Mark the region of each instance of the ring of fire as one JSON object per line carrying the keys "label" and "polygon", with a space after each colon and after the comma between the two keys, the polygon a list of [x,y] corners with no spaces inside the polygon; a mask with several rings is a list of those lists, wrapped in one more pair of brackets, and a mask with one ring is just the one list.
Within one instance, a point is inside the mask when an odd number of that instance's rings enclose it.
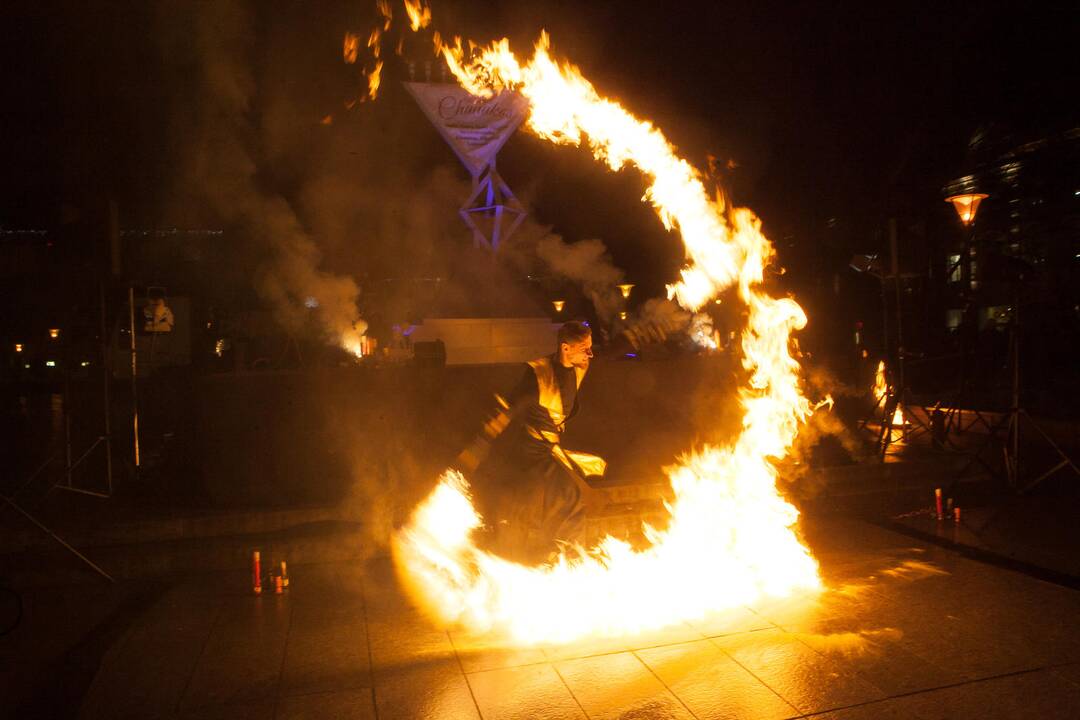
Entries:
{"label": "ring of fire", "polygon": [[574,66],[553,61],[545,32],[528,63],[520,64],[504,39],[467,57],[459,38],[451,45],[435,44],[462,87],[479,96],[506,88],[516,90],[529,101],[528,130],[558,144],[585,145],[613,171],[632,164],[650,181],[643,199],[653,205],[666,228],[679,231],[688,261],[669,293],[684,309],[695,310],[734,284],[749,313],[740,343],[748,379],[738,398],[743,410],[742,431],[731,445],[700,447],[666,470],[673,492],[668,529],[643,528],[650,546],[642,551],[609,536],[581,557],[537,567],[524,567],[477,548],[469,535],[483,523],[472,504],[467,479],[450,469],[393,538],[392,549],[399,575],[415,600],[441,622],[461,624],[473,632],[496,632],[519,644],[568,642],[582,637],[636,634],[755,601],[764,596],[782,596],[821,589],[817,563],[793,530],[799,512],[777,493],[774,461],[787,454],[801,425],[815,409],[801,391],[798,362],[792,354],[791,333],[805,326],[807,316],[793,299],[772,297],[763,289],[763,273],[774,251],[750,209],[731,209],[707,193],[699,172],[677,154],[659,129],[599,94]]}

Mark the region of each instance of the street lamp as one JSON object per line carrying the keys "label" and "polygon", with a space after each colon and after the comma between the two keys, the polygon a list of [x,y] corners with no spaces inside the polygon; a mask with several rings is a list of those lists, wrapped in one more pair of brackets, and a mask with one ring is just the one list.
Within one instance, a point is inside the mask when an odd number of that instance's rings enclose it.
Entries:
{"label": "street lamp", "polygon": [[617,286],[620,291],[623,298],[625,299],[629,299],[632,289],[636,286],[633,284],[628,283],[624,284],[621,284]]}
{"label": "street lamp", "polygon": [[553,300],[552,304],[556,313],[561,313],[565,305],[565,300]]}
{"label": "street lamp", "polygon": [[51,339],[57,339],[60,334],[60,330],[57,328],[49,328],[49,335]]}
{"label": "street lamp", "polygon": [[952,203],[963,225],[969,228],[974,222],[979,205],[983,199],[987,199],[988,195],[981,193],[965,193],[951,196],[946,198],[946,202]]}

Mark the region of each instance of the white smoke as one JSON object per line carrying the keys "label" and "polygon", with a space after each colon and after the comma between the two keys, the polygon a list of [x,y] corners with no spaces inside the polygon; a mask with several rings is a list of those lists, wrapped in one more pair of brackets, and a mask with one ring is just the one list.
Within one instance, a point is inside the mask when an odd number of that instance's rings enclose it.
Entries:
{"label": "white smoke", "polygon": [[[336,345],[346,333],[362,333],[366,326],[359,318],[357,303],[360,290],[354,278],[321,270],[322,253],[290,202],[281,194],[267,188],[261,177],[261,129],[256,120],[257,84],[252,72],[253,17],[246,4],[224,0],[190,7],[168,3],[162,4],[162,25],[177,33],[190,32],[189,37],[163,37],[163,48],[170,61],[195,64],[198,89],[188,115],[176,121],[174,137],[181,149],[175,201],[213,212],[217,219],[249,239],[262,250],[254,277],[255,289],[271,307],[276,322],[289,333],[298,333],[314,314],[326,339]],[[317,308],[305,307],[308,298],[316,299]]]}
{"label": "white smoke", "polygon": [[537,243],[536,255],[549,266],[552,272],[579,284],[584,294],[592,303],[598,318],[603,323],[610,323],[622,306],[621,296],[616,286],[621,283],[624,277],[623,271],[614,266],[603,242],[597,239],[589,239],[570,244],[564,242],[561,237],[553,234],[544,237]]}

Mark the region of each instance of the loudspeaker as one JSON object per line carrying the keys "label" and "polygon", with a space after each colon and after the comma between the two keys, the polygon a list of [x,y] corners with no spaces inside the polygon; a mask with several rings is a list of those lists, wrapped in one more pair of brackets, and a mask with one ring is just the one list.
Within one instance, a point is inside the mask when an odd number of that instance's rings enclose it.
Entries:
{"label": "loudspeaker", "polygon": [[414,356],[414,365],[417,367],[444,367],[446,363],[446,352],[444,343],[440,340],[432,341],[418,341],[413,344]]}

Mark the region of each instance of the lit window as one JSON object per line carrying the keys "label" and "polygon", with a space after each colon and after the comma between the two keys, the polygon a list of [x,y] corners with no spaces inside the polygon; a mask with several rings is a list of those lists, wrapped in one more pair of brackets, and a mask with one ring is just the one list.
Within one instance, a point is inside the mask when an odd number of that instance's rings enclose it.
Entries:
{"label": "lit window", "polygon": [[953,254],[948,256],[947,266],[948,282],[960,282],[962,279],[962,271],[960,263],[961,257],[959,254]]}
{"label": "lit window", "polygon": [[56,366],[56,362],[52,360],[49,360],[45,363],[47,367],[54,367]]}

